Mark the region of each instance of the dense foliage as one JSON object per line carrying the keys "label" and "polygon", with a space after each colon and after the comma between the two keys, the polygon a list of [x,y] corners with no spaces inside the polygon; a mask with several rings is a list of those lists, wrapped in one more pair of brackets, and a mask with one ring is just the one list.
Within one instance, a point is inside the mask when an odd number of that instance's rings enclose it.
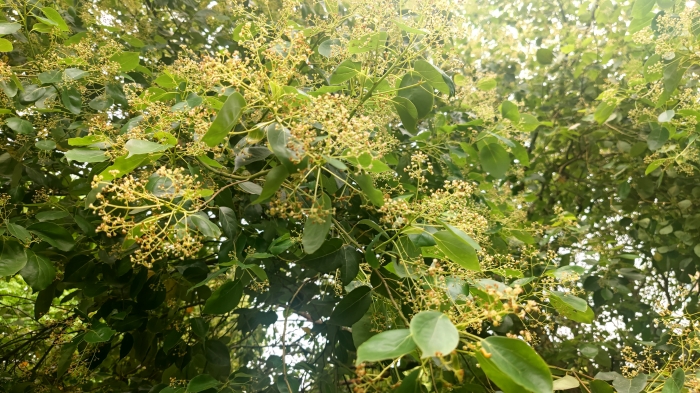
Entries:
{"label": "dense foliage", "polygon": [[0,3],[0,140],[0,392],[450,392],[691,392],[699,390],[700,239],[698,122],[700,118],[700,7],[676,0],[491,1],[423,0],[275,1],[124,0],[62,1],[6,0]]}

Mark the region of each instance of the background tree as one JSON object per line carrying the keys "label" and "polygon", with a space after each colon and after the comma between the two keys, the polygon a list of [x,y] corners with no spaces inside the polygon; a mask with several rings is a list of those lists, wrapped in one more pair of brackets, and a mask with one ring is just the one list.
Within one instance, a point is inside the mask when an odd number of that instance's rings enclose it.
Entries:
{"label": "background tree", "polygon": [[698,11],[693,3],[640,0],[630,4],[609,1],[553,2],[346,1],[156,1],[137,2],[59,2],[9,1],[2,4],[0,94],[4,152],[0,157],[1,192],[0,389],[7,391],[292,392],[489,391],[680,392],[697,390],[698,214],[695,210],[697,150],[694,146],[698,113],[695,60]]}

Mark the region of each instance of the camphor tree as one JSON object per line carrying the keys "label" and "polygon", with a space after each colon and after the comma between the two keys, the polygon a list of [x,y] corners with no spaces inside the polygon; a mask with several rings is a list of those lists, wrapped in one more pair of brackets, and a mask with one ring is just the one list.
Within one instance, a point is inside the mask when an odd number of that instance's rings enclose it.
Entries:
{"label": "camphor tree", "polygon": [[694,3],[640,0],[462,2],[457,0],[245,1],[198,2],[191,0],[52,2],[6,0],[1,6],[0,135],[2,139],[0,198],[0,390],[8,392],[496,392],[690,392],[698,390],[698,282],[700,262],[696,126],[700,113],[697,74],[700,12]]}

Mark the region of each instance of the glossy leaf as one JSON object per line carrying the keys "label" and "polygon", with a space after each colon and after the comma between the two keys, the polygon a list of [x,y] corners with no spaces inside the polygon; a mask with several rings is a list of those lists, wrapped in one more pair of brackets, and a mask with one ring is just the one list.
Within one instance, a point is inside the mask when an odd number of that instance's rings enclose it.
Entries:
{"label": "glossy leaf", "polygon": [[342,298],[342,299],[334,309],[330,317],[330,323],[342,326],[350,326],[359,321],[369,308],[372,302],[372,289],[366,286],[362,286],[355,289]]}
{"label": "glossy leaf", "polygon": [[23,247],[17,241],[8,239],[1,241],[2,248],[0,252],[0,277],[11,276],[20,271],[27,263],[27,256]]}
{"label": "glossy leaf", "polygon": [[480,271],[479,260],[475,249],[471,246],[469,242],[450,231],[440,231],[433,234],[438,249],[444,253],[449,259],[458,264],[464,268],[469,270]]}
{"label": "glossy leaf", "polygon": [[536,393],[552,392],[553,388],[552,376],[547,365],[533,349],[524,342],[518,339],[494,336],[490,336],[482,341],[482,348],[491,355],[489,359],[498,370],[509,378],[516,384],[529,391]]}
{"label": "glossy leaf", "polygon": [[28,231],[36,235],[44,241],[62,251],[70,251],[75,244],[73,237],[69,231],[59,225],[47,222],[42,222],[33,224],[27,228]]}
{"label": "glossy leaf", "polygon": [[223,141],[228,134],[235,126],[238,122],[243,111],[246,105],[246,101],[240,93],[234,92],[227,98],[210,127],[202,138],[202,142],[211,147],[216,146]]}
{"label": "glossy leaf", "polygon": [[411,336],[410,329],[398,329],[382,332],[371,337],[363,343],[357,349],[357,356],[356,363],[360,364],[364,362],[374,362],[382,360],[398,358],[410,353],[415,350],[416,345]]}
{"label": "glossy leaf", "polygon": [[304,247],[304,251],[308,254],[312,254],[318,250],[324,242],[332,223],[332,217],[330,213],[332,206],[330,198],[324,193],[318,199],[315,204],[317,211],[313,216],[307,217],[304,227],[302,239],[302,243]]}
{"label": "glossy leaf", "polygon": [[30,286],[35,291],[40,291],[45,289],[53,282],[56,277],[56,272],[54,266],[48,258],[36,254],[30,250],[26,250],[27,262],[20,272],[23,278]]}
{"label": "glossy leaf", "polygon": [[229,312],[236,308],[240,301],[243,294],[243,285],[240,280],[235,281],[229,281],[225,283],[215,291],[206,301],[203,312],[206,314],[224,314]]}
{"label": "glossy leaf", "polygon": [[455,349],[459,343],[459,334],[456,327],[452,323],[447,315],[437,311],[421,311],[413,317],[410,323],[410,329],[411,335],[416,344],[420,349],[422,358],[437,356],[447,356]]}

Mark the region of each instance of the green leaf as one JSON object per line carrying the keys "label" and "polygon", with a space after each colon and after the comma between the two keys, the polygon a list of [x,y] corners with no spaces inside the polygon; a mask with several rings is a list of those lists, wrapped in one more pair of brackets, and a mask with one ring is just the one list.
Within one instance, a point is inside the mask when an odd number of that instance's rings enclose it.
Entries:
{"label": "green leaf", "polygon": [[440,231],[433,234],[433,237],[437,244],[437,248],[447,256],[451,260],[464,268],[469,270],[480,271],[479,260],[475,249],[465,240],[451,231]]}
{"label": "green leaf", "polygon": [[553,54],[552,50],[547,48],[541,48],[536,51],[536,59],[540,64],[547,65],[552,63],[554,57]]}
{"label": "green leaf", "polygon": [[321,43],[318,47],[318,53],[325,57],[330,58],[332,55],[332,50],[334,46],[338,47],[342,45],[339,39],[329,39],[322,42]]}
{"label": "green leaf", "polygon": [[329,323],[342,326],[351,326],[362,318],[372,304],[372,293],[371,288],[364,286],[360,286],[349,293],[338,303],[331,313]]}
{"label": "green leaf", "polygon": [[17,241],[9,239],[4,239],[0,245],[1,246],[0,253],[0,277],[11,276],[20,271],[27,263],[27,255],[23,246]]}
{"label": "green leaf", "polygon": [[207,374],[203,374],[195,377],[189,382],[187,388],[186,393],[196,393],[219,386],[219,382],[211,376]]}
{"label": "green leaf", "polygon": [[665,160],[663,159],[659,159],[651,162],[647,167],[645,171],[645,175],[648,175],[653,172],[662,165],[664,164]]}
{"label": "green leaf", "polygon": [[202,138],[202,142],[211,147],[214,147],[221,143],[228,134],[235,126],[238,122],[246,104],[244,97],[239,92],[234,92],[227,98],[210,127]]}
{"label": "green leaf", "polygon": [[497,87],[497,82],[495,79],[489,78],[481,78],[477,83],[477,88],[478,88],[483,91],[488,91],[493,89]]}
{"label": "green leaf", "polygon": [[246,181],[240,184],[241,189],[250,194],[259,195],[262,193],[262,187],[255,183]]}
{"label": "green leaf", "polygon": [[81,112],[82,104],[82,98],[80,92],[74,87],[70,87],[63,90],[61,94],[61,99],[63,104],[70,112],[74,114],[78,114]]}
{"label": "green leaf", "polygon": [[52,263],[46,258],[36,254],[30,250],[26,250],[27,262],[20,272],[20,273],[27,284],[35,291],[40,291],[45,289],[52,283],[56,276],[56,272]]}
{"label": "green leaf", "polygon": [[14,131],[19,134],[28,135],[33,134],[35,130],[31,122],[16,117],[12,117],[5,120],[7,126]]}
{"label": "green leaf", "polygon": [[163,145],[159,143],[144,140],[130,139],[125,143],[124,147],[129,153],[129,157],[136,155],[143,155],[160,152],[167,150],[173,146]]}
{"label": "green leaf", "polygon": [[118,157],[111,166],[108,167],[100,173],[104,181],[109,181],[123,176],[131,172],[144,162],[148,157],[148,155],[126,155]]}
{"label": "green leaf", "polygon": [[650,133],[647,138],[647,143],[648,147],[652,152],[657,150],[661,148],[669,138],[669,131],[664,127],[662,127],[657,124],[652,124],[652,129]]}
{"label": "green leaf", "polygon": [[482,147],[479,151],[479,159],[483,169],[496,179],[503,179],[510,166],[510,157],[507,151],[498,143],[491,143]]}
{"label": "green leaf", "polygon": [[73,354],[74,354],[77,348],[78,344],[77,342],[70,342],[61,346],[60,353],[56,369],[57,377],[61,377],[69,368],[72,361]]}
{"label": "green leaf", "polygon": [[416,346],[409,329],[399,329],[382,332],[371,337],[363,343],[357,349],[357,355],[356,364],[360,364],[364,362],[374,362],[382,360],[399,358],[415,350]]}
{"label": "green leaf", "polygon": [[402,77],[397,96],[405,98],[409,100],[415,106],[417,113],[419,119],[426,117],[433,110],[434,100],[433,88],[430,83],[417,72],[409,72]]}
{"label": "green leaf", "polygon": [[354,248],[350,246],[343,246],[338,252],[338,257],[340,261],[341,282],[345,285],[349,285],[357,276],[359,272],[359,267],[361,260],[361,254]]}
{"label": "green leaf", "polygon": [[357,39],[353,39],[348,42],[348,52],[351,54],[356,54],[374,51],[377,50],[386,45],[386,42],[388,37],[388,33],[381,31],[373,34],[369,34]]}
{"label": "green leaf", "polygon": [[455,349],[459,343],[459,333],[447,315],[437,311],[421,311],[413,317],[410,323],[410,332],[416,344],[420,349],[422,353],[421,358],[437,356],[447,356]]}
{"label": "green leaf", "polygon": [[217,277],[227,272],[230,268],[231,267],[223,267],[214,272],[208,274],[206,278],[199,282],[193,285],[188,289],[187,293],[189,293],[194,289],[202,286],[206,284]]}
{"label": "green leaf", "polygon": [[84,38],[87,36],[87,32],[80,32],[73,35],[68,38],[63,42],[65,46],[73,45],[78,43]]}
{"label": "green leaf", "polygon": [[19,240],[24,243],[28,243],[31,239],[31,234],[23,227],[19,225],[10,222],[6,222],[6,226],[10,234]]}
{"label": "green leaf", "polygon": [[211,221],[205,212],[198,212],[188,217],[201,234],[207,237],[217,239],[221,236],[221,232],[218,226]]}
{"label": "green leaf", "polygon": [[316,214],[310,215],[306,220],[303,231],[302,242],[306,254],[311,254],[318,250],[325,241],[326,236],[330,229],[332,222],[331,215],[332,203],[328,195],[323,193],[317,200],[314,206],[317,210]]}
{"label": "green leaf", "polygon": [[382,192],[374,187],[374,185],[371,176],[363,174],[355,176],[354,178],[358,185],[359,185],[365,196],[371,203],[377,207],[382,207],[384,203],[384,197]]}
{"label": "green leaf", "polygon": [[42,222],[40,223],[36,223],[28,227],[27,229],[52,246],[57,248],[62,251],[70,251],[75,244],[75,242],[70,232],[59,225],[47,222]]}
{"label": "green leaf", "polygon": [[145,43],[140,39],[131,35],[125,34],[121,36],[121,39],[128,43],[130,45],[136,48],[141,48],[145,46]]}
{"label": "green leaf", "polygon": [[259,197],[254,201],[250,203],[257,204],[265,201],[274,195],[290,174],[287,169],[283,164],[274,168],[266,175],[266,179]]}
{"label": "green leaf", "polygon": [[397,96],[391,100],[404,128],[411,133],[414,134],[417,132],[418,116],[418,112],[414,104],[408,99],[403,97]]}
{"label": "green leaf", "polygon": [[139,52],[121,52],[112,56],[109,60],[119,63],[121,72],[126,72],[131,71],[138,67],[140,60],[140,56]]}
{"label": "green leaf", "polygon": [[70,30],[65,21],[62,17],[59,12],[54,9],[50,7],[44,7],[41,9],[44,14],[54,25],[58,27],[60,31],[68,31]]}
{"label": "green leaf", "polygon": [[0,52],[9,52],[13,51],[13,46],[12,42],[4,38],[0,38]]}
{"label": "green leaf", "polygon": [[465,243],[470,246],[477,251],[477,252],[482,250],[478,243],[462,230],[456,227],[446,223],[442,223],[446,229],[458,237]]}
{"label": "green leaf", "polygon": [[51,70],[53,71],[48,71],[40,73],[38,76],[38,78],[42,84],[49,84],[58,83],[62,81],[62,76],[60,71],[58,70]]}
{"label": "green leaf", "polygon": [[495,383],[500,388],[503,393],[523,393],[528,392],[516,383],[507,375],[500,370],[491,360],[487,358],[480,352],[476,352],[475,357],[476,357],[480,367],[489,379]]}
{"label": "green leaf", "polygon": [[649,13],[653,8],[656,0],[635,0],[632,9],[632,17],[639,18],[643,17]]}
{"label": "green leaf", "polygon": [[[273,123],[266,128],[268,142],[272,151],[275,155],[287,168],[292,174],[296,163],[300,162],[303,154],[303,147],[296,142],[292,137],[290,131],[286,128],[277,123]],[[290,145],[296,148],[294,150],[290,149]]]}
{"label": "green leaf", "polygon": [[235,213],[230,207],[220,206],[219,209],[219,219],[224,234],[228,239],[233,239],[238,229],[238,221]]}
{"label": "green leaf", "polygon": [[108,160],[108,158],[104,151],[97,149],[76,148],[78,149],[72,149],[64,153],[67,160],[70,161],[76,161],[80,162],[91,163],[102,162]]}
{"label": "green leaf", "polygon": [[104,141],[106,138],[96,135],[91,135],[89,136],[72,138],[68,139],[68,145],[73,146],[87,146]]}
{"label": "green leaf", "polygon": [[51,140],[43,140],[35,142],[35,146],[36,148],[41,150],[48,151],[54,150],[56,148],[56,144],[55,141]]}
{"label": "green leaf", "polygon": [[511,149],[511,152],[515,158],[519,161],[520,164],[526,167],[530,166],[530,162],[528,150],[523,146],[519,143],[515,142],[516,146],[515,147]]}
{"label": "green leaf", "polygon": [[[393,392],[398,393],[422,393],[422,384],[419,379],[418,379],[422,371],[422,368],[417,368],[404,378],[401,382],[400,386]],[[463,388],[461,391],[464,392]]]}
{"label": "green leaf", "polygon": [[85,334],[84,339],[87,343],[95,343],[106,342],[110,340],[112,336],[117,332],[106,325],[101,325],[103,326],[98,326],[91,329]]}
{"label": "green leaf", "polygon": [[394,20],[394,23],[402,30],[408,33],[420,35],[430,34],[428,33],[430,32],[424,29],[419,29],[411,27],[397,20]]}
{"label": "green leaf", "polygon": [[594,120],[599,124],[606,122],[613,112],[616,106],[611,105],[604,101],[602,101],[597,107],[594,116]]}
{"label": "green leaf", "polygon": [[91,100],[88,104],[89,107],[97,111],[104,111],[110,108],[114,104],[114,100],[110,97],[104,96],[97,96]]}
{"label": "green leaf", "polygon": [[330,84],[335,85],[340,84],[351,79],[357,75],[361,70],[361,62],[355,62],[348,59],[339,64],[331,75],[329,80]]}
{"label": "green leaf", "polygon": [[238,279],[237,281],[229,281],[225,283],[215,291],[213,293],[206,301],[203,313],[208,314],[224,314],[233,310],[239,303],[243,294],[243,283]]}
{"label": "green leaf", "polygon": [[592,381],[591,381],[589,386],[591,391],[591,393],[613,393],[613,388],[607,383],[601,380],[594,380]]}
{"label": "green leaf", "polygon": [[416,60],[414,64],[414,70],[420,74],[424,78],[436,89],[443,93],[451,96],[454,95],[455,89],[455,85],[451,78],[440,69],[425,60]]}
{"label": "green leaf", "polygon": [[578,388],[580,385],[579,381],[575,378],[571,376],[567,375],[554,381],[553,384],[553,390],[566,390]]}
{"label": "green leaf", "polygon": [[685,374],[683,368],[677,368],[672,374],[671,378],[667,379],[662,390],[662,393],[680,393],[683,391],[685,379]]}
{"label": "green leaf", "polygon": [[658,115],[658,119],[657,119],[659,123],[663,123],[670,122],[673,118],[675,115],[675,111],[673,110],[667,110]]}
{"label": "green leaf", "polygon": [[63,75],[67,78],[65,79],[76,80],[81,79],[89,75],[90,75],[90,73],[86,71],[84,71],[79,68],[67,68],[63,71]]}
{"label": "green leaf", "polygon": [[0,24],[0,35],[3,35],[12,34],[20,30],[22,26],[18,23],[10,22],[12,23],[4,22]]}
{"label": "green leaf", "polygon": [[619,376],[613,380],[613,386],[617,393],[639,393],[643,391],[646,386],[647,379],[646,375],[641,373],[632,379],[628,379],[621,376]]}
{"label": "green leaf", "polygon": [[555,291],[550,291],[549,294],[551,304],[559,313],[569,319],[583,323],[592,323],[593,319],[595,319],[595,315],[586,302],[586,301],[575,296],[561,292]]}
{"label": "green leaf", "polygon": [[516,384],[529,391],[535,393],[551,393],[553,389],[552,377],[547,365],[533,349],[526,343],[518,339],[496,336],[492,336],[485,339],[481,342],[482,348],[492,356],[489,359],[497,369],[509,378]]}
{"label": "green leaf", "polygon": [[510,120],[516,124],[520,122],[520,114],[517,105],[507,100],[501,104],[501,115],[505,118]]}

